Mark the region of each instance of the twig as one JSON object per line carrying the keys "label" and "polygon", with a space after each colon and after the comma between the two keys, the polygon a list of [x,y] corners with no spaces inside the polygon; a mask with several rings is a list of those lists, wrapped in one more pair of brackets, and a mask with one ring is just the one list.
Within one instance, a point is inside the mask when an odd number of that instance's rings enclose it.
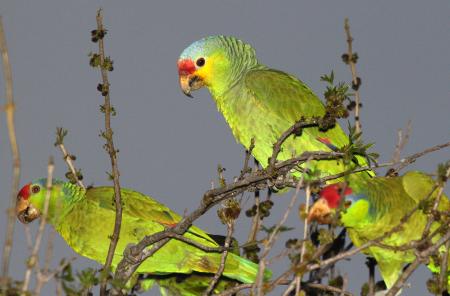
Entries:
{"label": "twig", "polygon": [[4,244],[2,262],[2,278],[1,285],[5,292],[8,281],[8,276],[13,239],[15,222],[15,213],[14,206],[20,181],[20,156],[16,136],[14,119],[15,115],[15,107],[13,95],[13,88],[12,73],[8,53],[6,39],[4,31],[2,18],[0,16],[0,48],[2,59],[3,69],[5,84],[5,96],[6,100],[5,109],[10,146],[12,155],[12,180],[10,198],[7,219],[7,225]]}
{"label": "twig", "polygon": [[401,153],[404,148],[406,145],[408,143],[412,128],[411,121],[408,121],[407,125],[406,130],[404,133],[402,129],[398,129],[398,140],[392,160],[392,162],[396,163],[400,161]]}
{"label": "twig", "polygon": [[224,245],[225,249],[222,254],[220,263],[218,271],[217,271],[209,285],[207,289],[203,295],[206,296],[211,295],[225,268],[226,259],[228,254],[228,249],[229,249],[234,229],[234,221],[227,223],[227,234]]}
{"label": "twig", "polygon": [[[256,212],[255,214],[252,218],[252,222],[247,241],[247,244],[249,244],[255,241],[256,241],[258,232],[260,229],[261,222],[260,215],[260,190],[256,190],[254,193],[254,199],[256,208]],[[259,164],[255,159],[255,170],[257,170],[260,168]],[[253,147],[249,147],[252,149],[253,149]],[[250,154],[251,150],[249,149]]]}
{"label": "twig", "polygon": [[52,181],[54,169],[54,162],[51,156],[48,163],[48,168],[46,190],[46,194],[40,222],[33,249],[27,263],[27,270],[26,270],[23,284],[22,289],[22,294],[25,294],[28,289],[28,286],[30,281],[32,269],[36,266],[38,266],[38,254],[43,235],[45,230],[48,208],[51,195],[52,185]]}
{"label": "twig", "polygon": [[196,247],[197,248],[206,252],[223,252],[228,250],[228,247],[221,247],[223,246],[215,247],[208,247],[201,244],[189,238],[175,233],[170,233],[170,231],[167,235],[168,238],[173,238],[184,242]]}
{"label": "twig", "polygon": [[[117,162],[117,151],[114,145],[113,138],[113,132],[111,126],[111,112],[112,110],[109,91],[109,84],[107,70],[104,66],[105,64],[105,56],[103,39],[104,33],[101,38],[98,39],[99,50],[98,52],[100,60],[100,68],[103,88],[107,90],[104,96],[105,132],[104,130],[104,135],[106,142],[106,149],[110,157],[112,169],[112,175],[114,186],[114,197],[116,214],[115,217],[114,230],[112,235],[104,268],[105,273],[109,271],[113,258],[114,254],[119,238],[121,226],[122,214],[122,208],[121,193],[119,179],[120,176]],[[105,32],[103,25],[102,9],[98,9],[96,18],[97,24],[97,32]],[[100,296],[106,296],[107,280],[106,282],[107,277],[105,276],[100,285]]]}
{"label": "twig", "polygon": [[[308,221],[309,220],[305,219],[304,220],[303,241],[301,249],[300,260],[300,265],[304,260],[304,256],[306,248],[306,240],[308,236]],[[309,182],[306,188],[306,201],[305,212],[307,213],[309,212],[309,208],[311,195],[311,190]],[[297,275],[296,278],[296,295],[300,292],[301,284],[301,276]]]}
{"label": "twig", "polygon": [[438,249],[450,239],[450,230],[444,236],[431,246],[425,250],[419,253],[416,258],[403,272],[391,288],[386,294],[386,296],[394,296],[403,286],[406,281],[409,277],[421,263],[425,261],[425,258],[428,258],[431,254],[435,253]]}
{"label": "twig", "polygon": [[248,243],[254,242],[256,240],[258,231],[259,231],[260,225],[260,201],[259,190],[255,191],[255,196],[254,201],[255,199],[256,212],[254,216],[252,218],[252,222],[247,242]]}
{"label": "twig", "polygon": [[367,261],[366,264],[369,270],[368,290],[368,296],[374,296],[375,294],[375,270],[376,260],[371,257],[367,257]]}
{"label": "twig", "polygon": [[[295,277],[288,286],[286,290],[283,292],[282,296],[289,296],[292,290],[294,290],[296,286],[296,283],[297,277]],[[296,296],[298,295],[296,291]]]}
{"label": "twig", "polygon": [[345,290],[346,291],[347,290],[348,282],[348,275],[346,274],[344,274],[343,279],[342,291],[340,292],[340,296],[345,296],[346,294]]}
{"label": "twig", "polygon": [[[53,278],[59,273],[63,271],[69,264],[75,260],[76,260],[76,257],[74,257],[66,261],[65,258],[56,269],[51,272],[50,273],[48,269],[46,272],[39,272],[37,278],[38,281],[35,290],[34,295],[40,295],[40,291],[43,285],[44,284],[48,282]],[[58,281],[56,284],[58,289]]]}
{"label": "twig", "polygon": [[[125,250],[125,254],[129,254],[133,257],[131,261],[125,256],[118,265],[115,274],[115,278],[123,282],[127,281],[142,262],[169,241],[170,233],[175,233],[181,235],[191,226],[193,222],[205,213],[211,208],[220,202],[238,195],[245,191],[251,191],[257,189],[267,188],[267,181],[278,177],[288,173],[294,167],[309,160],[314,160],[337,159],[343,157],[343,153],[331,152],[314,151],[310,152],[306,152],[301,155],[288,160],[275,163],[272,169],[262,169],[251,173],[241,180],[229,183],[222,187],[209,190],[204,193],[202,201],[199,207],[186,216],[175,226],[171,228],[145,237],[137,244]],[[356,249],[344,254],[344,257],[335,257],[327,259],[324,265],[312,264],[303,263],[309,271],[326,266],[356,253],[376,243],[377,242],[371,242]],[[342,173],[321,178],[315,181],[323,182],[341,177],[352,173],[350,170]],[[421,155],[450,146],[450,141],[449,143],[438,145],[421,152]],[[354,171],[363,171],[378,167],[392,165],[392,162],[387,164],[370,167],[359,168]],[[296,186],[298,183],[293,184],[289,179],[281,182],[282,186]],[[407,161],[421,156],[416,154],[400,161]],[[318,249],[326,251],[329,246],[327,245]],[[317,254],[324,254],[316,252],[313,257]],[[290,270],[287,274],[293,273]],[[146,248],[151,245],[150,249]],[[383,235],[380,239],[384,239]]]}
{"label": "twig", "polygon": [[253,138],[252,137],[251,142],[249,147],[246,151],[245,155],[243,168],[240,175],[238,179],[239,180],[243,179],[243,178],[250,170],[248,163],[249,165],[249,160],[252,154],[252,152],[255,146],[255,139]]}
{"label": "twig", "polygon": [[47,248],[45,254],[45,259],[44,266],[41,271],[38,267],[37,272],[37,281],[34,292],[34,295],[40,295],[41,290],[43,286],[48,280],[47,280],[49,272],[52,256],[53,255],[54,243],[53,245],[55,235],[55,231],[53,228],[49,233],[47,243]]}
{"label": "twig", "polygon": [[[348,296],[353,296],[353,294],[351,293],[335,287],[317,283],[302,283],[302,285],[306,286],[309,288],[315,289],[332,292],[339,293],[343,293],[343,295]],[[233,295],[238,292],[242,290],[251,288],[253,284],[243,284],[236,286],[226,290],[215,296],[228,296]],[[287,283],[282,282],[281,281],[280,285],[285,284]],[[290,285],[293,282],[289,282]]]}
{"label": "twig", "polygon": [[355,62],[353,57],[354,55],[352,47],[353,38],[351,35],[349,21],[347,17],[345,20],[344,27],[346,35],[348,47],[348,52],[347,50],[348,58],[348,64],[350,68],[352,76],[352,85],[356,86],[355,93],[355,125],[357,133],[361,132],[360,113],[360,101],[361,103],[359,89],[360,81],[357,81],[360,79],[357,75],[356,67]]}
{"label": "twig", "polygon": [[414,154],[405,158],[404,158],[400,161],[400,165],[396,168],[397,173],[398,172],[407,166],[413,163],[419,158],[429,153],[434,152],[439,150],[450,146],[450,141],[445,143],[433,146],[422,151]]}
{"label": "twig", "polygon": [[442,256],[439,278],[439,289],[441,293],[444,293],[448,288],[448,279],[447,275],[448,267],[449,251],[450,247],[450,240],[446,242],[444,254]]}
{"label": "twig", "polygon": [[282,146],[287,139],[292,135],[298,131],[304,128],[316,126],[318,126],[318,121],[315,119],[310,119],[306,120],[302,119],[295,123],[280,136],[277,141],[273,146],[273,151],[271,156],[269,160],[269,168],[273,168],[276,162],[278,155],[281,151],[282,150]]}
{"label": "twig", "polygon": [[267,241],[264,245],[264,250],[262,255],[260,259],[259,265],[258,272],[255,284],[256,292],[258,296],[262,295],[263,285],[264,272],[266,265],[266,258],[270,251],[278,235],[279,230],[286,221],[297,199],[300,189],[303,185],[303,176],[298,183],[295,193],[292,196],[289,204],[284,214],[280,220],[277,224],[272,232],[271,232]]}
{"label": "twig", "polygon": [[216,295],[217,296],[227,296],[234,295],[238,292],[242,290],[252,288],[253,284],[242,284],[228,289]]}
{"label": "twig", "polygon": [[[433,204],[432,213],[428,218],[427,223],[423,232],[422,238],[424,238],[428,235],[431,228],[432,224],[435,220],[435,216],[432,214],[436,212],[440,203],[441,198],[443,194],[443,190],[445,185],[445,183],[443,183],[438,185],[438,192]],[[450,165],[447,170],[445,176],[447,180],[450,176]]]}
{"label": "twig", "polygon": [[357,253],[371,246],[379,243],[393,234],[402,230],[404,224],[408,222],[408,221],[419,208],[422,202],[427,201],[431,197],[435,190],[436,190],[437,186],[433,186],[433,187],[427,196],[425,197],[412,209],[400,219],[401,222],[397,225],[393,227],[382,235],[372,240],[371,240],[356,248],[339,254],[335,256],[322,261],[318,263],[310,264],[312,265],[307,266],[307,271],[311,271],[334,263],[348,257],[352,256]]}
{"label": "twig", "polygon": [[86,187],[83,183],[78,177],[78,174],[74,164],[73,165],[72,157],[68,152],[64,144],[64,138],[67,134],[67,130],[66,130],[62,128],[57,128],[56,135],[56,139],[55,146],[57,146],[61,151],[62,152],[64,161],[66,162],[73,177],[76,181],[77,184],[84,189],[86,189]]}
{"label": "twig", "polygon": [[[267,186],[267,180],[289,171],[294,166],[309,160],[334,159],[342,157],[342,153],[328,152],[305,152],[300,156],[281,162],[275,164],[274,173],[270,173],[263,169],[252,173],[247,176],[242,180],[227,184],[226,186],[209,190],[204,193],[203,199],[199,207],[181,220],[175,227],[145,237],[137,244],[133,246],[130,253],[134,256],[133,261],[123,258],[116,269],[115,278],[125,282],[129,279],[140,263],[150,256],[168,242],[169,233],[175,233],[182,235],[192,224],[197,219],[215,205],[222,201],[233,197],[243,192],[257,187],[260,188]],[[321,265],[315,264],[308,266],[308,271],[319,268],[343,259],[339,257],[335,257],[328,259],[327,264]],[[374,241],[360,247],[345,254],[345,256],[350,256],[374,244]],[[351,172],[345,172],[345,174],[338,174],[319,179],[318,181],[322,182],[340,177]],[[437,145],[442,147],[433,150],[435,151],[450,145],[450,141],[447,145]],[[149,245],[153,245],[151,249],[145,250]],[[371,169],[371,167],[361,169],[364,170]]]}

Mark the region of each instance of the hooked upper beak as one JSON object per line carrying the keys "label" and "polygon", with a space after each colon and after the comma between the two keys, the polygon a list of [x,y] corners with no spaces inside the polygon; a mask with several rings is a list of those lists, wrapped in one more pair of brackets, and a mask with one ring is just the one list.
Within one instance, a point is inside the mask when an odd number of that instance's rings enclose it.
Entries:
{"label": "hooked upper beak", "polygon": [[20,196],[18,196],[18,197],[15,210],[16,210],[16,215],[19,221],[25,224],[27,224],[33,221],[38,218],[39,218],[40,214],[40,211],[29,202],[29,200],[24,199]]}
{"label": "hooked upper beak", "polygon": [[191,94],[191,89],[189,81],[190,79],[190,75],[180,75],[179,78],[179,83],[183,93],[187,96],[191,98],[193,98],[193,96]]}
{"label": "hooked upper beak", "polygon": [[197,75],[193,74],[180,74],[179,79],[180,86],[182,90],[185,95],[191,98],[193,98],[191,91],[194,91],[204,86],[204,83],[201,77]]}
{"label": "hooked upper beak", "polygon": [[332,219],[331,210],[329,206],[327,201],[323,198],[319,198],[313,205],[310,210],[307,219],[308,222],[316,221],[320,224],[330,224]]}

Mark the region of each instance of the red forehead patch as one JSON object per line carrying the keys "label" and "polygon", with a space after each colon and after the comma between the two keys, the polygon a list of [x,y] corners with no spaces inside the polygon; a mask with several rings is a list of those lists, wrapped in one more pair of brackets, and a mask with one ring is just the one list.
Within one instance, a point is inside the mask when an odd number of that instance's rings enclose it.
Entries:
{"label": "red forehead patch", "polygon": [[[319,196],[327,200],[328,204],[330,208],[336,208],[339,206],[339,202],[341,197],[341,188],[340,184],[332,184],[325,187],[320,191]],[[351,194],[352,192],[351,188],[347,187],[346,188],[344,194],[344,196]]]}
{"label": "red forehead patch", "polygon": [[196,69],[195,65],[193,61],[189,59],[185,59],[183,60],[179,60],[178,63],[178,71],[179,75],[188,75],[194,73]]}
{"label": "red forehead patch", "polygon": [[17,198],[18,199],[20,198],[26,200],[30,197],[30,191],[31,183],[27,184],[19,191]]}

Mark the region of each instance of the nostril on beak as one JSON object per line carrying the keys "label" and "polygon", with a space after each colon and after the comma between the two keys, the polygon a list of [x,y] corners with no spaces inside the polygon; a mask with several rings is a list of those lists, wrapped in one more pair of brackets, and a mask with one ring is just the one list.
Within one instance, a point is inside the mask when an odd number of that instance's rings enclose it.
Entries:
{"label": "nostril on beak", "polygon": [[195,83],[198,81],[199,81],[199,77],[195,75],[190,78],[188,83],[189,87],[192,87],[194,84]]}
{"label": "nostril on beak", "polygon": [[22,211],[18,214],[18,218],[20,222],[25,224],[29,223],[28,219],[29,215],[29,207],[28,207]]}

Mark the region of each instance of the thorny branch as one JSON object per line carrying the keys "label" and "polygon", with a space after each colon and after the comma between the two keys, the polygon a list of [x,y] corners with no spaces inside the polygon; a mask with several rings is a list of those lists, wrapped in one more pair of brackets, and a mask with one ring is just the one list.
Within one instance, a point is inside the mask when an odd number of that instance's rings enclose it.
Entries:
{"label": "thorny branch", "polygon": [[[94,42],[97,41],[99,46],[98,51],[99,64],[102,80],[102,94],[104,97],[104,102],[103,109],[105,116],[105,131],[102,133],[106,141],[106,149],[110,158],[112,169],[112,177],[114,185],[114,200],[116,213],[113,233],[111,237],[111,240],[104,268],[104,272],[108,273],[111,265],[116,247],[119,239],[122,217],[122,204],[119,177],[120,175],[117,162],[117,151],[114,145],[113,138],[113,131],[111,127],[111,120],[112,106],[111,106],[108,75],[108,70],[112,70],[112,65],[106,66],[105,62],[106,60],[103,38],[106,33],[106,31],[103,26],[103,21],[102,10],[98,9],[96,18],[97,24],[97,35],[98,39],[92,39]],[[105,276],[101,283],[100,290],[100,295],[105,296],[107,284],[106,279],[108,278]]]}
{"label": "thorny branch", "polygon": [[12,181],[9,206],[7,214],[7,225],[3,250],[2,267],[2,276],[1,285],[3,290],[6,290],[8,280],[8,276],[13,239],[15,222],[15,215],[14,206],[20,182],[20,155],[16,137],[15,126],[15,105],[13,95],[13,84],[11,67],[8,52],[5,34],[4,31],[2,18],[0,16],[0,50],[2,58],[3,71],[5,83],[5,93],[6,103],[4,107],[7,123],[8,132],[12,157]]}

